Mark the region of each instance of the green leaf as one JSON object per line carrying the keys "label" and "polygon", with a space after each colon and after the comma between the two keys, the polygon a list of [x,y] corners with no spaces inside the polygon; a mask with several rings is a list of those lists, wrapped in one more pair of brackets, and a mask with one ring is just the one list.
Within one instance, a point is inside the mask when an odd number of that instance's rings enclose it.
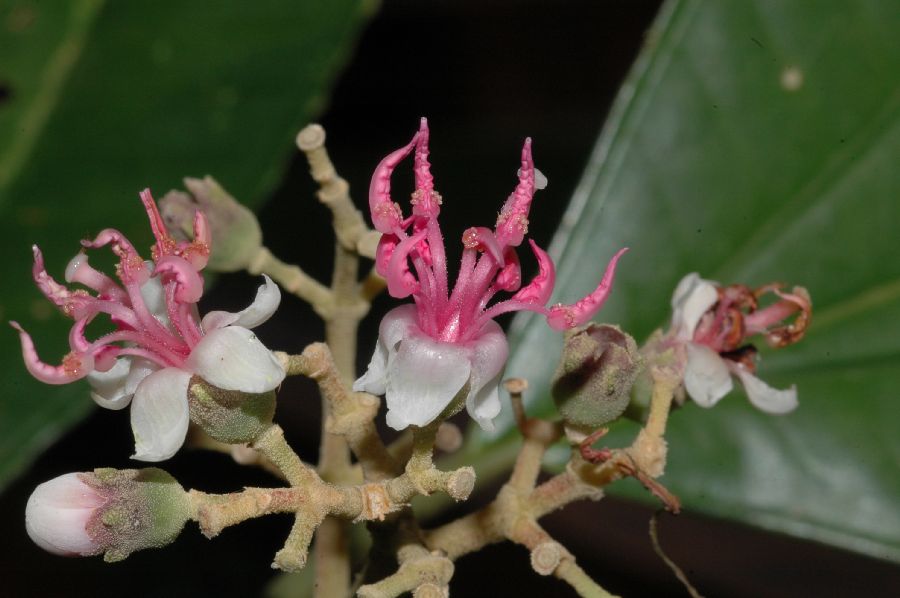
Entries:
{"label": "green leaf", "polygon": [[[776,0],[733,2],[686,0],[667,3],[648,37],[647,47],[625,83],[551,249],[558,264],[556,300],[573,301],[593,288],[604,262],[622,245],[633,248],[621,261],[613,294],[599,318],[620,324],[640,339],[668,321],[670,295],[680,277],[692,271],[721,282],[756,285],[777,280],[808,287],[816,307],[810,331],[801,344],[764,356],[758,373],[776,387],[799,386],[800,409],[781,418],[756,412],[737,391],[709,411],[690,404],[670,420],[669,463],[664,481],[690,508],[888,558],[900,559],[900,433],[900,263],[896,229],[900,219],[900,41],[892,24],[900,22],[900,3],[890,0],[799,2]],[[522,317],[513,324],[514,351],[506,373],[529,377],[532,414],[551,413],[547,382],[556,364],[545,355],[562,341],[537,317]],[[508,463],[509,448],[517,443],[507,412],[494,435],[475,432],[469,439],[466,454]],[[610,446],[627,444],[636,427],[624,424],[607,439]],[[624,490],[639,496],[646,493],[624,484]]]}
{"label": "green leaf", "polygon": [[[18,319],[33,335],[42,358],[54,363],[66,352],[67,320],[55,312],[30,282],[31,243],[41,245],[51,274],[61,279],[66,263],[78,250],[79,240],[112,226],[120,229],[140,247],[147,247],[151,237],[136,193],[148,185],[158,197],[181,184],[181,177],[214,174],[231,193],[249,203],[258,202],[279,178],[297,130],[322,106],[325,92],[372,3],[358,0],[323,3],[227,0],[210,4],[176,2],[76,0],[66,3],[6,2],[0,10],[0,146],[0,241],[2,245],[0,319]],[[49,387],[36,382],[24,371],[15,334],[10,330],[0,336],[5,357],[0,375],[0,487],[91,407],[85,384]]]}

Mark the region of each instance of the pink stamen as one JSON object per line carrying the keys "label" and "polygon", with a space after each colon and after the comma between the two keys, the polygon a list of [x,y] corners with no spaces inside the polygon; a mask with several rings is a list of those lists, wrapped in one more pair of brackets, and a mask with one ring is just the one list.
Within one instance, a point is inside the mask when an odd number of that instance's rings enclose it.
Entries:
{"label": "pink stamen", "polygon": [[65,272],[65,278],[67,282],[81,284],[111,299],[118,301],[124,301],[128,295],[117,285],[113,279],[90,266],[87,254],[81,250],[69,263]]}
{"label": "pink stamen", "polygon": [[498,241],[505,246],[519,246],[528,230],[528,217],[535,190],[535,175],[531,147],[531,139],[527,138],[523,146],[521,157],[521,167],[519,173],[519,183],[502,208],[498,217],[495,228]]}
{"label": "pink stamen", "polygon": [[560,331],[583,324],[592,318],[600,309],[611,291],[617,263],[619,259],[629,248],[623,248],[616,253],[610,261],[600,283],[592,293],[572,305],[556,305],[550,308],[550,313],[546,318],[551,328]]}
{"label": "pink stamen", "polygon": [[497,275],[495,281],[495,286],[498,291],[515,292],[520,288],[522,283],[521,268],[520,262],[517,254],[513,248],[507,248],[503,256],[503,260],[504,266]]}
{"label": "pink stamen", "polygon": [[10,325],[18,331],[24,361],[27,369],[34,377],[43,382],[56,385],[69,383],[84,377],[93,370],[93,361],[89,355],[79,355],[73,352],[66,355],[59,366],[52,366],[40,360],[31,337],[17,322],[11,320]]}
{"label": "pink stamen", "polygon": [[412,200],[412,211],[414,215],[430,218],[436,218],[440,210],[440,196],[434,192],[433,177],[430,171],[430,164],[428,160],[429,150],[428,146],[429,134],[427,119],[423,117],[420,122],[420,128],[416,138],[414,161],[415,189]]}
{"label": "pink stamen", "polygon": [[168,255],[157,261],[154,275],[159,276],[163,283],[174,282],[176,287],[174,298],[177,302],[192,303],[198,302],[203,292],[203,279],[190,263],[178,256]]}
{"label": "pink stamen", "polygon": [[374,227],[380,232],[397,234],[402,220],[402,213],[398,204],[394,203],[390,194],[390,181],[393,171],[400,162],[409,155],[416,143],[419,134],[417,133],[407,145],[393,152],[383,159],[376,168],[370,185],[369,196],[369,205]]}
{"label": "pink stamen", "polygon": [[396,298],[404,298],[412,294],[419,288],[419,284],[409,270],[408,257],[413,248],[427,235],[425,230],[405,239],[398,244],[392,253],[385,277],[387,281],[389,294]]}
{"label": "pink stamen", "polygon": [[539,269],[539,273],[533,278],[529,284],[517,292],[512,299],[517,301],[544,306],[550,300],[555,283],[555,267],[549,255],[538,246],[533,240],[529,239],[529,243],[538,263]]}

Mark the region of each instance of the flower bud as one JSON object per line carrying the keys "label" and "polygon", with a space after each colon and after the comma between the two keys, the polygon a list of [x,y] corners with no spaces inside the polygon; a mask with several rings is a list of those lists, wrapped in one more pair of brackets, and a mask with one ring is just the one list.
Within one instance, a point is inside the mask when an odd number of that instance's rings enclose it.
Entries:
{"label": "flower bud", "polygon": [[639,369],[641,359],[634,339],[616,326],[589,324],[567,333],[560,364],[554,374],[551,391],[557,407],[568,426],[592,430],[612,422],[622,414],[629,402],[629,392]]}
{"label": "flower bud", "polygon": [[69,473],[39,485],[30,496],[26,508],[26,531],[33,541],[49,552],[64,556],[91,556],[103,553],[106,562],[121,561],[134,551],[164,546],[175,540],[190,516],[190,503],[187,494],[174,478],[160,469],[120,470],[106,468],[87,473]]}
{"label": "flower bud", "polygon": [[242,444],[251,442],[272,425],[276,404],[276,394],[274,390],[257,394],[222,389],[212,385],[198,376],[194,376],[189,385],[188,398],[191,421],[198,425],[211,437],[221,442],[232,444]]}
{"label": "flower bud", "polygon": [[186,237],[192,234],[195,211],[200,210],[205,214],[212,236],[211,253],[208,266],[212,271],[231,272],[245,269],[262,246],[262,233],[256,217],[249,209],[239,203],[209,175],[203,179],[185,178],[184,183],[190,193],[172,190],[160,200],[160,209],[166,224]]}

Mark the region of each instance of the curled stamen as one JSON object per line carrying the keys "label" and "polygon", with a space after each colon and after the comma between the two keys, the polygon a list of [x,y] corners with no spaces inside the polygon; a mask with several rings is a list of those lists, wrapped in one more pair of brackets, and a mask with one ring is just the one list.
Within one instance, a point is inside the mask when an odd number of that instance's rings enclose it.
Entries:
{"label": "curled stamen", "polygon": [[403,218],[399,205],[391,200],[390,189],[390,181],[394,168],[411,152],[417,141],[418,132],[407,145],[391,153],[380,162],[376,169],[371,181],[369,193],[369,202],[371,215],[375,229],[383,233],[398,233]]}
{"label": "curled stamen", "polygon": [[555,330],[563,330],[583,324],[592,318],[602,306],[610,293],[618,260],[629,248],[623,248],[616,253],[610,261],[600,283],[594,291],[582,299],[571,305],[556,305],[550,308],[550,313],[547,318],[548,324]]}
{"label": "curled stamen", "polygon": [[84,377],[93,370],[93,360],[90,355],[80,355],[72,351],[65,356],[59,366],[53,366],[42,361],[37,354],[32,338],[17,322],[11,320],[10,325],[19,332],[22,352],[26,368],[34,377],[43,382],[56,385],[66,384]]}
{"label": "curled stamen", "polygon": [[184,259],[173,255],[169,255],[159,260],[156,264],[154,275],[158,276],[165,282],[174,281],[176,285],[176,291],[174,297],[178,302],[195,303],[202,297],[203,287],[203,279],[197,271]]}
{"label": "curled stamen", "polygon": [[65,273],[65,280],[70,283],[75,282],[83,285],[97,292],[101,295],[117,301],[124,301],[128,295],[108,276],[90,266],[87,254],[81,250],[68,264]]}
{"label": "curled stamen", "polygon": [[521,157],[521,167],[519,171],[519,181],[515,189],[502,208],[498,217],[495,228],[498,240],[503,245],[516,246],[520,245],[528,229],[528,217],[535,190],[535,171],[532,156],[531,145],[531,139],[527,138],[523,146]]}
{"label": "curled stamen", "polygon": [[529,243],[537,260],[539,268],[539,272],[528,285],[520,290],[513,296],[513,300],[542,305],[545,305],[550,298],[555,284],[555,267],[549,255],[538,246],[533,240],[529,239]]}
{"label": "curled stamen", "polygon": [[392,252],[385,277],[387,281],[389,294],[396,298],[404,298],[415,292],[419,284],[409,270],[408,258],[410,253],[420,241],[424,239],[427,231],[423,230],[418,233],[400,242]]}

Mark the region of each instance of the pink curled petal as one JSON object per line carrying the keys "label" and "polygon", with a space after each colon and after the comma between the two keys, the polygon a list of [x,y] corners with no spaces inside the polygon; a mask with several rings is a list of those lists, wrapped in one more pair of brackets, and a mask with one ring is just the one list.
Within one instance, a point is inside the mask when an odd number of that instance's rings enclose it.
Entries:
{"label": "pink curled petal", "polygon": [[249,329],[257,327],[269,319],[275,312],[280,304],[281,296],[280,289],[267,275],[263,275],[265,283],[258,288],[254,301],[245,309],[236,313],[217,311],[207,313],[203,318],[201,325],[206,332],[233,324]]}
{"label": "pink curled petal", "polygon": [[713,406],[733,389],[733,384],[726,361],[721,358],[718,353],[706,346],[688,341],[685,345],[687,360],[684,377],[684,386],[689,396],[701,407],[708,408]]}
{"label": "pink curled petal", "polygon": [[547,319],[551,328],[562,331],[583,324],[591,319],[601,308],[611,292],[617,262],[624,253],[628,251],[628,248],[623,248],[616,253],[608,264],[602,280],[593,292],[572,305],[557,305],[550,308],[550,314]]}
{"label": "pink curled petal", "polygon": [[435,341],[421,333],[410,335],[401,342],[395,358],[390,362],[385,398],[387,407],[387,425],[400,431],[410,425],[423,426],[434,420],[453,400],[469,379],[471,368],[470,350],[459,345]]}
{"label": "pink curled petal", "polygon": [[475,339],[466,344],[472,349],[470,387],[466,400],[466,407],[469,414],[483,430],[490,431],[494,429],[493,419],[502,411],[498,388],[508,356],[508,344],[504,333],[496,322],[489,320],[484,325]]}
{"label": "pink curled petal", "polygon": [[145,377],[138,386],[134,394],[130,412],[131,425],[135,440],[135,454],[130,458],[150,462],[158,462],[172,457],[183,445],[190,422],[187,393],[192,373],[176,368],[164,368]]}
{"label": "pink curled petal", "polygon": [[66,384],[82,378],[92,371],[94,366],[93,361],[90,355],[77,354],[73,352],[66,355],[59,366],[52,366],[40,360],[31,337],[17,322],[11,320],[10,325],[18,331],[23,357],[27,370],[37,379],[45,383],[56,385]]}
{"label": "pink curled petal", "polygon": [[749,400],[756,408],[766,413],[779,415],[789,413],[798,407],[797,388],[792,385],[789,389],[781,390],[773,388],[751,373],[740,364],[734,363],[729,365],[731,370],[740,379]]}
{"label": "pink curled petal", "polygon": [[504,258],[503,263],[504,265],[496,277],[495,282],[495,289],[509,292],[515,292],[520,289],[522,281],[521,274],[521,265],[516,251],[512,248],[507,248],[503,255]]}
{"label": "pink curled petal", "polygon": [[28,500],[25,511],[25,525],[28,536],[41,548],[53,554],[64,556],[89,556],[99,554],[103,549],[101,542],[92,538],[88,532],[88,523],[108,500],[83,481],[79,473],[68,473],[43,483],[35,488]]}
{"label": "pink curled petal", "polygon": [[376,248],[375,261],[375,267],[377,272],[382,276],[386,276],[391,257],[393,253],[400,241],[396,235],[392,234],[383,234],[380,239]]}
{"label": "pink curled petal", "polygon": [[271,391],[280,385],[286,374],[281,364],[250,330],[239,326],[228,326],[211,331],[203,337],[193,350],[185,363],[186,368],[200,376],[209,383],[222,389],[256,394]]}
{"label": "pink curled petal", "polygon": [[174,299],[182,303],[196,303],[201,298],[203,291],[203,278],[191,264],[182,258],[172,255],[166,255],[157,261],[154,274],[162,279],[165,283],[174,280],[177,286]]}
{"label": "pink curled petal", "polygon": [[498,240],[502,245],[517,246],[521,243],[527,231],[528,223],[528,217],[535,190],[535,171],[533,163],[531,148],[531,139],[527,138],[523,146],[521,167],[518,172],[519,181],[516,188],[502,207],[495,227]]}
{"label": "pink curled petal", "polygon": [[383,233],[395,233],[400,226],[402,219],[402,214],[398,205],[392,201],[390,193],[390,181],[393,171],[399,163],[410,154],[418,139],[418,132],[407,145],[393,152],[384,158],[376,168],[370,184],[369,195],[369,205],[373,224],[376,230]]}
{"label": "pink curled petal", "polygon": [[384,395],[386,391],[389,364],[396,355],[398,344],[413,330],[418,330],[417,311],[414,305],[407,304],[393,309],[384,316],[379,327],[379,334],[374,352],[366,371],[353,385],[353,390],[357,392],[368,392],[375,395]]}
{"label": "pink curled petal", "polygon": [[523,302],[543,306],[550,300],[555,283],[555,266],[549,255],[536,244],[533,240],[529,239],[529,243],[538,263],[539,272],[526,286],[521,289],[512,297],[511,301]]}
{"label": "pink curled petal", "polygon": [[408,256],[425,237],[427,232],[424,228],[422,231],[401,241],[392,252],[385,276],[389,294],[396,299],[404,298],[414,293],[418,288],[418,282],[409,269]]}

